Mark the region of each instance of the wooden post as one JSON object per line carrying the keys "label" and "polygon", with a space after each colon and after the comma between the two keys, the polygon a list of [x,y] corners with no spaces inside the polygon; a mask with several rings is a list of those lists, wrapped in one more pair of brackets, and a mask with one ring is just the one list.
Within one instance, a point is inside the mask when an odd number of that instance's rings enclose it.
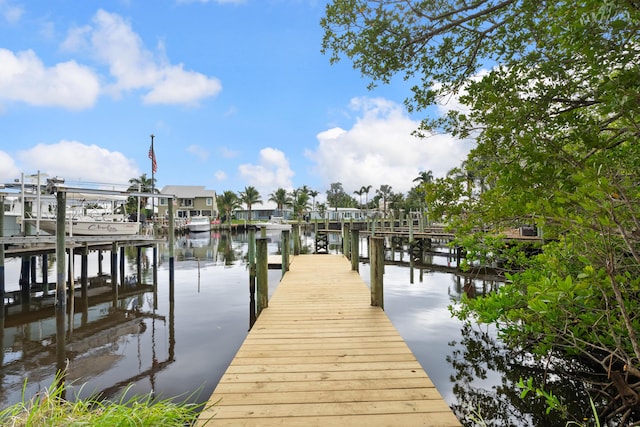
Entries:
{"label": "wooden post", "polygon": [[414,229],[413,218],[410,218],[409,223],[409,245],[412,245],[414,242]]}
{"label": "wooden post", "polygon": [[156,311],[158,308],[158,280],[157,271],[158,249],[158,245],[154,243],[153,248],[152,262],[153,278],[153,294],[154,296],[153,307]]}
{"label": "wooden post", "polygon": [[65,228],[66,206],[66,193],[62,191],[57,191],[57,210],[56,214],[57,218],[56,223],[56,264],[57,268],[56,273],[56,301],[57,309],[62,311],[62,319],[64,322],[64,315],[66,307],[66,296],[65,245]]}
{"label": "wooden post", "polygon": [[112,291],[113,295],[114,307],[112,308],[116,308],[115,305],[118,299],[118,290],[117,267],[117,263],[118,249],[117,242],[112,242],[111,255],[111,271]]}
{"label": "wooden post", "polygon": [[350,245],[351,249],[351,270],[358,272],[359,270],[359,230],[351,228],[350,235],[351,243]]}
{"label": "wooden post", "polygon": [[268,262],[267,239],[262,237],[257,239],[256,240],[256,263],[257,285],[257,316],[259,316],[262,310],[268,307]]}
{"label": "wooden post", "polygon": [[123,288],[126,286],[125,273],[126,258],[125,253],[125,247],[121,245],[120,250],[120,283]]}
{"label": "wooden post", "polygon": [[289,269],[289,264],[290,242],[290,230],[282,230],[282,262],[281,260],[282,266],[282,277]]}
{"label": "wooden post", "polygon": [[249,330],[252,328],[256,320],[256,302],[255,298],[256,284],[256,227],[251,224],[248,228],[248,254],[249,276],[250,306],[249,304]]}
{"label": "wooden post", "polygon": [[137,280],[136,282],[139,287],[142,283],[142,247],[137,245],[136,250],[136,255],[137,275]]}
{"label": "wooden post", "polygon": [[350,243],[349,235],[350,235],[349,231],[349,227],[347,223],[343,223],[342,226],[342,234],[343,246],[342,250],[345,257],[349,258],[349,241]]}
{"label": "wooden post", "polygon": [[372,237],[370,240],[371,249],[370,268],[371,294],[371,305],[381,307],[384,311],[383,279],[384,267],[384,237]]}
{"label": "wooden post", "polygon": [[31,279],[30,278],[32,284],[37,282],[36,277],[37,279],[37,268],[36,257],[31,255],[30,260],[30,267],[31,271],[30,275]]}
{"label": "wooden post", "polygon": [[173,206],[173,196],[168,199],[168,222],[169,220],[168,229],[169,257],[169,298],[170,302],[174,302],[175,278],[175,226]]}
{"label": "wooden post", "polygon": [[48,267],[48,256],[45,252],[41,256],[42,264],[41,275],[42,273],[43,291],[43,295],[47,296],[49,292],[49,288]]}
{"label": "wooden post", "polygon": [[88,247],[88,243],[85,243],[82,249],[81,260],[81,299],[85,308],[88,306],[88,254],[89,252]]}
{"label": "wooden post", "polygon": [[301,248],[300,235],[300,225],[298,224],[293,226],[293,252],[294,256],[300,255]]}
{"label": "wooden post", "polygon": [[103,264],[102,266],[103,258],[103,254],[101,249],[98,249],[97,253],[98,261],[98,274],[99,276],[103,274]]}

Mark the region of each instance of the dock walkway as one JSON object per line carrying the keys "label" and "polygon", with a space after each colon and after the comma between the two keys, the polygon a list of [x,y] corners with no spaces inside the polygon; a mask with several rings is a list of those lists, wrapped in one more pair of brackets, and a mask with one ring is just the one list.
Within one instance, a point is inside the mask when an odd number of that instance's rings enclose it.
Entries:
{"label": "dock walkway", "polygon": [[290,270],[283,278],[266,308],[262,312],[210,398],[198,421],[198,426],[390,426],[461,426],[456,418],[384,312],[379,307],[372,307],[369,289],[356,272],[351,271],[350,262],[340,255],[300,255],[293,259]]}

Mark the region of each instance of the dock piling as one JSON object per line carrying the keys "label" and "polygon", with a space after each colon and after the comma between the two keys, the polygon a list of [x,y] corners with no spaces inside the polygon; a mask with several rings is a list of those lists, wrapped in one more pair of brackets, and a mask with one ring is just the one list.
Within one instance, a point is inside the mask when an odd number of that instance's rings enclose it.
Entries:
{"label": "dock piling", "polygon": [[384,263],[384,237],[371,237],[369,242],[371,246],[370,248],[371,252],[370,257],[370,267],[371,271],[370,275],[371,287],[371,305],[380,307],[380,308],[384,309],[383,283]]}
{"label": "dock piling", "polygon": [[262,310],[268,307],[268,263],[267,238],[261,237],[256,240],[256,263],[257,285],[257,316],[259,316]]}

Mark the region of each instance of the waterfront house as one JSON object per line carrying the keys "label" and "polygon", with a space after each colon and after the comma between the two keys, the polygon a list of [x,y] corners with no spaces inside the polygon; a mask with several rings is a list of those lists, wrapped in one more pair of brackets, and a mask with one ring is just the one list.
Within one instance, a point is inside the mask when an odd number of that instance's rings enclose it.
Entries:
{"label": "waterfront house", "polygon": [[[174,203],[174,218],[189,218],[195,216],[207,216],[216,219],[219,215],[216,199],[216,190],[208,190],[203,186],[168,185],[162,188],[161,193],[165,195],[171,195],[175,196]],[[160,218],[164,218],[168,213],[168,198],[160,196],[158,206],[158,214]]]}

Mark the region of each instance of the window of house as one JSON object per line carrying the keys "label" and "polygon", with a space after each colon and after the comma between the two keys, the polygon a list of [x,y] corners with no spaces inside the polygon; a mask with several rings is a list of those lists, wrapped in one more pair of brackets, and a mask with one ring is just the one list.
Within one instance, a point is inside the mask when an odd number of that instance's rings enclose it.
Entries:
{"label": "window of house", "polygon": [[212,206],[213,202],[213,199],[211,198],[206,198],[206,206]]}
{"label": "window of house", "polygon": [[181,199],[181,206],[184,207],[192,207],[193,205],[193,199]]}
{"label": "window of house", "polygon": [[162,206],[167,206],[167,200],[169,199],[165,198],[159,198],[159,205]]}

